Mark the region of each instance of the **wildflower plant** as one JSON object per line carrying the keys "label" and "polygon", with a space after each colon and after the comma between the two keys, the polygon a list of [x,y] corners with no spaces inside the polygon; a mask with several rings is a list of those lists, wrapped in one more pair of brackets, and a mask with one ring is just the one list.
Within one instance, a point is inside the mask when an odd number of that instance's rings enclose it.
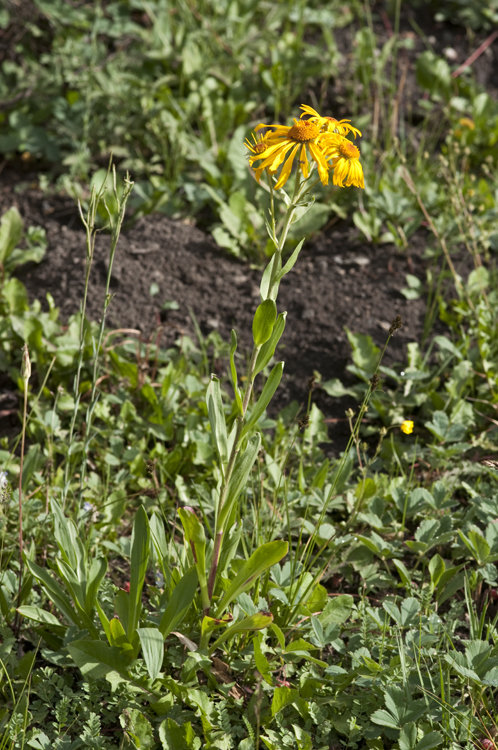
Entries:
{"label": "wildflower plant", "polygon": [[[219,590],[219,575],[220,559],[228,556],[227,545],[233,546],[233,540],[227,533],[235,522],[237,500],[246,485],[261,445],[261,437],[257,429],[259,420],[266,410],[281,380],[285,362],[279,362],[274,365],[256,403],[251,403],[255,379],[272,360],[286,324],[286,312],[277,312],[277,299],[280,281],[295,266],[304,238],[283,265],[283,255],[290,226],[304,216],[314,202],[309,195],[317,183],[328,184],[330,171],[335,185],[364,187],[364,182],[359,150],[346,136],[362,134],[347,121],[322,116],[310,107],[303,105],[301,119],[295,119],[292,126],[258,124],[256,132],[266,129],[264,134],[245,141],[249,152],[249,162],[258,183],[265,174],[271,197],[269,215],[266,219],[267,231],[274,245],[274,252],[262,276],[260,287],[261,302],[255,311],[252,328],[254,342],[243,391],[235,362],[237,339],[234,329],[231,336],[230,373],[234,395],[236,418],[231,429],[227,424],[219,380],[213,376],[208,388],[207,401],[212,436],[219,462],[220,474],[217,496],[215,530],[210,565],[207,561],[204,529],[192,508],[182,508],[180,514],[186,541],[192,550],[201,589],[204,614],[202,645],[207,646],[211,629],[212,608],[215,601],[215,618],[220,622],[229,604],[240,593],[248,588],[262,572],[278,562],[287,553],[288,543],[274,540],[256,550],[224,593]],[[247,629],[258,629],[267,626],[273,617],[268,613],[260,613],[260,617],[248,618]],[[283,200],[287,208],[281,228],[277,235],[275,202],[279,199]],[[291,197],[282,189],[290,177],[296,159],[294,186]],[[241,622],[231,626],[240,632]],[[230,627],[222,639],[229,637]]]}

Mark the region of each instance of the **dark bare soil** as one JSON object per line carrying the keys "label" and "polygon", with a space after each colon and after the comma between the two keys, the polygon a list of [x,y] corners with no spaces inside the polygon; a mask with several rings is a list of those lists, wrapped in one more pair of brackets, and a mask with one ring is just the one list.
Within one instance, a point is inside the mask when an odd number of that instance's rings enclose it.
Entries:
{"label": "dark bare soil", "polygon": [[[407,301],[400,292],[408,272],[422,276],[421,252],[425,243],[420,236],[411,249],[410,260],[390,245],[373,246],[360,241],[357,230],[346,224],[306,244],[294,269],[282,280],[278,303],[279,311],[288,310],[287,324],[279,354],[286,361],[285,374],[276,397],[279,409],[294,399],[305,402],[308,380],[317,369],[325,380],[335,377],[347,380],[346,366],[350,360],[350,348],[344,329],[369,334],[379,346],[385,342],[390,323],[399,314],[405,323],[390,345],[387,361],[405,362],[406,342],[421,339],[425,310],[424,300]],[[184,333],[196,339],[190,309],[194,314],[204,335],[216,329],[225,341],[229,341],[231,328],[237,329],[240,351],[250,351],[252,317],[259,300],[259,283],[261,272],[224,254],[209,237],[194,226],[173,221],[162,215],[152,215],[143,218],[121,236],[115,258],[111,286],[113,298],[108,311],[107,327],[138,329],[146,339],[163,324],[162,344],[169,347]],[[44,225],[50,245],[40,265],[30,264],[18,269],[18,277],[26,285],[30,298],[44,300],[46,293],[52,294],[63,321],[78,310],[83,295],[86,251],[81,222],[71,202],[61,198],[44,198],[39,190],[29,189],[17,195],[11,190],[0,193],[0,211],[16,203],[28,224]],[[87,314],[97,320],[101,314],[108,264],[109,237],[98,236],[91,274]],[[343,417],[345,405],[321,392],[317,394],[319,405],[329,418]],[[163,310],[165,301],[176,301],[178,310]],[[154,296],[150,295],[152,283],[160,289]]]}

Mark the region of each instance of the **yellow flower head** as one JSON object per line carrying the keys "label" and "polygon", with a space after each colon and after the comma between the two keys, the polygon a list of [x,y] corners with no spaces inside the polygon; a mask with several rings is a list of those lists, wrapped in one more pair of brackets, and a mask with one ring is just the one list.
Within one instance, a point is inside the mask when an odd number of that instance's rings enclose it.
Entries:
{"label": "yellow flower head", "polygon": [[[345,137],[349,133],[361,136],[361,132],[350,124],[348,120],[339,121],[331,117],[324,117],[307,105],[300,105],[303,112],[299,120],[295,119],[292,126],[269,125],[261,124],[256,127],[256,131],[265,128],[269,129],[258,142],[253,135],[254,145],[246,140],[246,146],[252,152],[248,162],[255,170],[255,176],[258,181],[263,170],[268,169],[273,175],[282,167],[275,188],[282,188],[289,178],[296,156],[305,180],[309,175],[309,160],[316,163],[320,180],[324,186],[328,184],[330,169],[334,168],[334,184],[343,187],[353,185],[364,188],[363,170],[359,161],[360,151]],[[252,166],[259,161],[258,167]],[[308,115],[308,119],[303,119],[304,115]]]}
{"label": "yellow flower head", "polygon": [[341,136],[336,135],[334,139],[330,139],[327,144],[325,151],[327,158],[331,159],[331,165],[334,169],[333,181],[334,185],[341,187],[348,187],[353,186],[364,188],[364,179],[362,166],[359,160],[360,155],[360,151],[352,142]]}
{"label": "yellow flower head", "polygon": [[300,105],[303,112],[301,119],[305,114],[310,115],[309,120],[319,125],[322,133],[334,133],[345,136],[350,132],[352,132],[354,136],[358,135],[361,137],[361,132],[356,128],[351,125],[349,120],[338,120],[330,116],[323,116],[311,107],[307,105]]}
{"label": "yellow flower head", "polygon": [[464,117],[459,120],[459,124],[464,127],[469,128],[467,129],[474,130],[475,128],[475,124],[472,119],[471,119],[467,117]]}
{"label": "yellow flower head", "polygon": [[404,420],[402,424],[401,425],[401,430],[406,434],[410,434],[413,432],[414,426],[414,422],[410,420]]}
{"label": "yellow flower head", "polygon": [[[254,160],[260,158],[264,152],[268,149],[267,136],[269,134],[255,136],[253,132],[252,136],[253,142],[252,144],[246,137],[245,141],[245,145],[253,155],[249,157],[249,164],[252,166]],[[264,168],[259,167],[255,169],[255,176],[258,183],[259,183],[261,175],[264,170]]]}
{"label": "yellow flower head", "polygon": [[268,168],[271,173],[275,173],[283,163],[283,165],[279,178],[275,186],[276,190],[284,186],[290,175],[294,160],[297,154],[302,173],[305,179],[309,176],[309,170],[308,157],[317,164],[319,177],[324,185],[328,184],[328,165],[319,141],[321,133],[319,126],[309,120],[305,121],[294,119],[294,126],[269,125],[261,124],[257,126],[256,130],[267,127],[273,129],[265,134],[264,139],[268,146],[263,153],[254,155],[250,159],[250,165],[261,159],[265,160],[258,166],[257,171]]}

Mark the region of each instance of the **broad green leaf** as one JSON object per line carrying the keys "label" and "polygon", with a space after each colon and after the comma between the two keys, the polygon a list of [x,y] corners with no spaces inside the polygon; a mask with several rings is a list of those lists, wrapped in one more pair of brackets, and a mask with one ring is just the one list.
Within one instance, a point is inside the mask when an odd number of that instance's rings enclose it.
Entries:
{"label": "broad green leaf", "polygon": [[84,676],[94,679],[98,679],[103,677],[111,671],[117,672],[122,676],[129,679],[128,670],[129,662],[117,647],[111,647],[101,641],[91,640],[79,640],[68,643],[67,647],[74,661]]}
{"label": "broad green leaf", "polygon": [[240,440],[253,429],[265,411],[275,392],[280,382],[284,367],[284,362],[278,362],[272,370],[266,382],[262,392],[257,402],[254,406],[248,419],[241,433]]}
{"label": "broad green leaf", "polygon": [[114,647],[114,646],[119,648],[127,663],[133,661],[135,655],[133,646],[130,642],[127,636],[124,628],[118,617],[114,617],[109,621],[110,641],[110,645]]}
{"label": "broad green leaf", "polygon": [[4,263],[12,252],[22,239],[23,229],[23,221],[17,207],[12,207],[3,215],[0,221],[0,264]]}
{"label": "broad green leaf", "polygon": [[351,613],[354,601],[352,595],[342,594],[341,595],[332,597],[328,602],[318,618],[323,627],[333,623],[337,624],[341,624],[347,620]]}
{"label": "broad green leaf", "polygon": [[280,561],[287,554],[288,548],[288,543],[281,540],[278,540],[264,544],[258,548],[244,564],[235,578],[230,584],[218,607],[216,617],[220,618],[224,611],[228,606],[239,594],[248,589],[263,572]]}
{"label": "broad green leaf", "polygon": [[195,744],[196,736],[190,722],[185,722],[179,726],[173,719],[168,718],[159,726],[159,737],[162,744],[162,750],[197,750],[201,745]]}
{"label": "broad green leaf", "polygon": [[187,613],[191,606],[197,589],[198,581],[197,569],[194,565],[180,580],[173,591],[165,610],[161,618],[159,629],[164,638],[181,622]]}
{"label": "broad green leaf", "polygon": [[276,687],[273,694],[271,709],[272,715],[275,716],[287,706],[299,700],[300,699],[299,692],[293,688],[283,687]]}
{"label": "broad green leaf", "polygon": [[241,451],[237,456],[228,487],[226,500],[222,508],[219,513],[218,525],[221,530],[235,502],[246,486],[251,470],[260,448],[261,440],[259,433],[256,433],[248,442],[245,450]]}
{"label": "broad green leaf", "polygon": [[213,375],[207,390],[206,404],[207,403],[209,419],[214,443],[221,462],[223,471],[228,461],[227,434],[225,417],[221,395],[220,380]]}
{"label": "broad green leaf", "polygon": [[379,725],[390,728],[397,729],[399,728],[399,721],[394,717],[387,711],[382,709],[379,709],[370,716],[370,720]]}
{"label": "broad green leaf", "polygon": [[271,625],[274,616],[269,612],[258,612],[239,621],[228,627],[212,645],[209,650],[210,654],[214,652],[222,643],[240,633],[257,630],[261,630]]}
{"label": "broad green leaf", "polygon": [[273,685],[273,680],[269,662],[261,647],[261,641],[262,635],[260,634],[253,638],[254,657],[257,670],[261,675],[267,684],[271,686]]}
{"label": "broad green leaf", "polygon": [[352,355],[354,364],[370,378],[373,374],[379,361],[380,350],[373,342],[370,336],[363,334],[355,334],[346,328],[346,333],[353,350]]}
{"label": "broad green leaf", "polygon": [[120,723],[125,731],[128,738],[131,739],[135,747],[141,750],[152,750],[158,747],[154,737],[153,729],[151,724],[141,709],[128,707],[120,716]]}
{"label": "broad green leaf", "polygon": [[274,355],[276,348],[285,328],[287,312],[284,312],[279,314],[273,327],[271,337],[261,348],[257,357],[254,373],[255,376],[267,366]]}
{"label": "broad green leaf", "polygon": [[443,738],[442,734],[436,731],[431,731],[424,735],[424,736],[415,746],[415,750],[431,750],[439,746],[443,742]]}
{"label": "broad green leaf", "polygon": [[420,605],[419,601],[412,597],[408,597],[402,601],[401,606],[401,623],[403,627],[407,627],[411,625],[415,620],[420,609]]}
{"label": "broad green leaf", "polygon": [[267,299],[259,305],[255,313],[252,326],[254,343],[256,347],[260,347],[270,339],[275,322],[277,318],[277,311],[275,302],[271,299]]}
{"label": "broad green leaf", "polygon": [[442,557],[438,553],[431,558],[428,566],[431,577],[431,582],[433,587],[436,588],[440,580],[446,569],[445,563]]}
{"label": "broad green leaf", "polygon": [[486,560],[490,554],[490,546],[486,540],[478,531],[471,529],[468,533],[468,537],[460,530],[458,530],[459,536],[470,551],[478,564],[481,565],[485,564]]}
{"label": "broad green leaf", "polygon": [[414,750],[417,738],[417,728],[415,723],[411,722],[405,725],[400,732],[399,745],[400,750]]}
{"label": "broad green leaf", "polygon": [[67,627],[57,619],[54,615],[47,611],[35,606],[26,606],[18,607],[18,612],[25,617],[41,624],[48,625],[52,627],[65,628]]}
{"label": "broad green leaf", "polygon": [[237,347],[237,338],[235,330],[232,329],[231,334],[230,363],[230,369],[231,379],[239,414],[242,415],[243,409],[243,404],[242,399],[238,385],[237,372],[235,362],[235,354]]}
{"label": "broad green leaf", "polygon": [[163,636],[159,629],[150,627],[148,628],[138,628],[137,630],[141,644],[144,658],[149,675],[152,680],[156,679],[161,670],[164,654],[164,643]]}
{"label": "broad green leaf", "polygon": [[141,597],[148,563],[150,548],[150,535],[148,519],[144,507],[140,506],[135,516],[130,548],[130,587],[128,600],[129,604],[127,632],[128,638],[131,642],[134,631],[137,627],[141,610]]}

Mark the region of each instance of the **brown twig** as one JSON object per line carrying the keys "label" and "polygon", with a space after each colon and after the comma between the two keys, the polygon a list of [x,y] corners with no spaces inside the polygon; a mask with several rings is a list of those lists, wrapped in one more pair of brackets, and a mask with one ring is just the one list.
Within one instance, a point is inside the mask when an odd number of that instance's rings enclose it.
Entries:
{"label": "brown twig", "polygon": [[451,76],[454,78],[458,77],[466,68],[471,66],[481,55],[493,42],[498,36],[498,29],[496,29],[475,51],[459,68],[452,72]]}

